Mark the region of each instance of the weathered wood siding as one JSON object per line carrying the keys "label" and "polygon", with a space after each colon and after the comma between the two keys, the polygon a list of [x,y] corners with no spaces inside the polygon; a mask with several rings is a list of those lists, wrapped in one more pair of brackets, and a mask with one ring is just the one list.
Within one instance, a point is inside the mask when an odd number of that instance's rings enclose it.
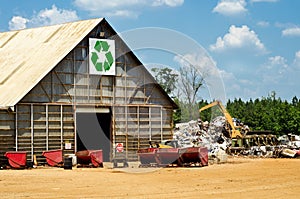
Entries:
{"label": "weathered wood siding", "polygon": [[[158,141],[171,138],[172,134],[172,115],[173,109],[172,105],[161,89],[146,70],[118,36],[114,36],[114,32],[106,22],[101,24],[97,27],[84,39],[47,75],[16,105],[14,113],[0,112],[0,136],[8,135],[14,140],[14,144],[3,150],[11,149],[20,151],[24,150],[28,152],[28,158],[33,160],[33,154],[37,155],[38,161],[43,162],[46,160],[41,155],[44,150],[58,149],[63,148],[66,142],[71,142],[72,146],[71,150],[64,152],[69,153],[75,153],[76,150],[75,135],[76,124],[75,115],[78,106],[84,106],[89,108],[98,107],[109,107],[112,112],[112,149],[117,142],[123,142],[126,150],[127,155],[130,160],[137,160],[136,150],[147,146],[149,139]],[[88,41],[89,37],[98,39],[100,31],[104,31],[106,39],[113,36],[116,42],[116,76],[104,76],[90,75],[88,68]],[[114,151],[113,148],[111,151],[113,156]]]}

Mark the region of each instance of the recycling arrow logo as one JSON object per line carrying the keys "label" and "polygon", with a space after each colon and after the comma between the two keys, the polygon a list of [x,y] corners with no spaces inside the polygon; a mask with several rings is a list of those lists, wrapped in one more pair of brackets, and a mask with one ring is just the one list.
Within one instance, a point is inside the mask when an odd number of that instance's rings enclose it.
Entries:
{"label": "recycling arrow logo", "polygon": [[[108,72],[113,68],[115,67],[114,60],[114,49],[115,51],[114,44],[114,40],[94,39],[90,39],[90,63],[90,67],[94,67],[93,68],[92,74],[103,74],[114,75],[114,74],[106,73]],[[114,73],[114,69],[113,72]]]}

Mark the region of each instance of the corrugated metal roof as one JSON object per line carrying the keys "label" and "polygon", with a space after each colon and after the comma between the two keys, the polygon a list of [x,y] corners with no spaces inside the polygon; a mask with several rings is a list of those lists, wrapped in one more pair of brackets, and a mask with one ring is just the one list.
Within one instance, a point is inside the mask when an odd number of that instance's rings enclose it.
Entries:
{"label": "corrugated metal roof", "polygon": [[56,66],[87,34],[103,20],[101,17],[97,19],[86,20],[56,25],[37,28],[6,32],[0,33],[0,109],[12,107],[20,101],[32,88]]}

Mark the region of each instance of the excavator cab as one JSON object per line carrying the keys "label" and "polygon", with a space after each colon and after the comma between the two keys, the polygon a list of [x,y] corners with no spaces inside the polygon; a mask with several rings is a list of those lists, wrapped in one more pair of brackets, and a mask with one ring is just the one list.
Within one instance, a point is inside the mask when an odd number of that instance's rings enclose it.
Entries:
{"label": "excavator cab", "polygon": [[178,141],[176,140],[164,140],[161,142],[153,141],[149,141],[150,148],[178,148],[179,146]]}

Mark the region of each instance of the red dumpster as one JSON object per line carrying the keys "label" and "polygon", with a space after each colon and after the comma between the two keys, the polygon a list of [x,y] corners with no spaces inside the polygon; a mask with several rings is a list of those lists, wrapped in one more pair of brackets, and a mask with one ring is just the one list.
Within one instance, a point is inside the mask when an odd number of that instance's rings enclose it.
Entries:
{"label": "red dumpster", "polygon": [[45,158],[46,156],[46,160],[49,166],[57,166],[63,162],[62,149],[57,149],[59,150],[52,150],[44,151],[42,154]]}
{"label": "red dumpster", "polygon": [[87,164],[87,165],[91,163],[95,167],[103,167],[103,154],[102,150],[82,150],[84,151],[80,151],[76,152],[76,155],[78,159],[78,163],[83,164]]}
{"label": "red dumpster", "polygon": [[5,157],[9,158],[8,159],[8,161],[11,167],[16,168],[22,168],[26,166],[27,156],[27,152],[25,151],[9,151],[5,153]]}
{"label": "red dumpster", "polygon": [[296,157],[300,157],[300,150],[295,151],[297,152],[295,156]]}
{"label": "red dumpster", "polygon": [[181,166],[181,163],[179,157],[179,148],[158,148],[157,153],[158,164],[161,166],[167,166],[171,164],[178,164],[176,165]]}
{"label": "red dumpster", "polygon": [[141,166],[149,166],[154,165],[158,163],[156,151],[157,151],[157,148],[147,148],[145,149],[139,149],[137,152],[137,156],[138,154],[141,164]]}
{"label": "red dumpster", "polygon": [[200,164],[202,165],[200,166],[207,166],[208,164],[208,151],[206,147],[189,147],[185,148],[180,148],[179,154],[180,152],[180,158],[183,165]]}
{"label": "red dumpster", "polygon": [[92,150],[94,151],[90,151],[91,161],[93,165],[93,166],[98,167],[103,167],[103,154],[102,150]]}

